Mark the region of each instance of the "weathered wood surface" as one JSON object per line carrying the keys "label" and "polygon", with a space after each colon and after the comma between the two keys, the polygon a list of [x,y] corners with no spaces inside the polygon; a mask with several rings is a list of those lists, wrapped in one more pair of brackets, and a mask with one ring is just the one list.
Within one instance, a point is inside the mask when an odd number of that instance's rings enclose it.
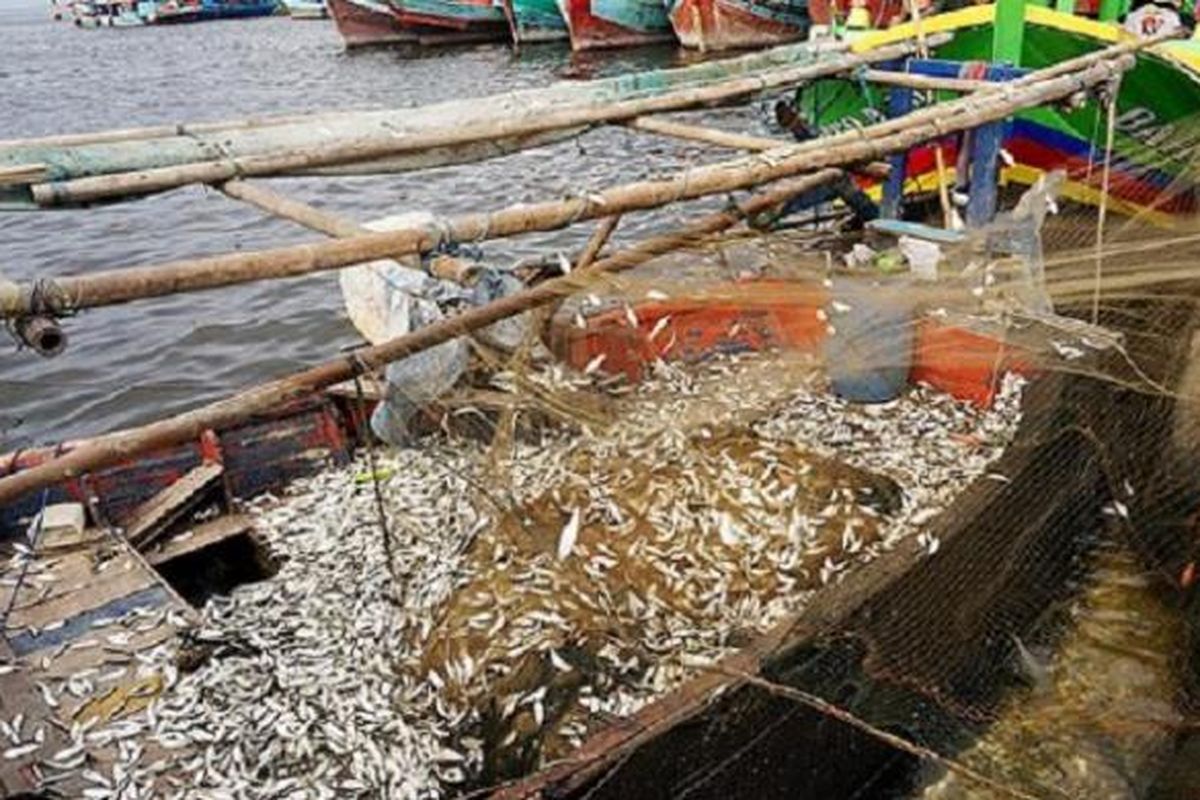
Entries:
{"label": "weathered wood surface", "polygon": [[[8,722],[19,716],[23,716],[22,732],[31,738],[39,729],[46,738],[48,752],[53,752],[64,745],[65,740],[60,731],[48,721],[54,713],[41,699],[41,695],[24,669],[0,675],[0,718]],[[39,788],[37,777],[33,768],[39,753],[33,753],[24,757],[11,759],[0,757],[0,797],[36,796]],[[0,665],[13,665],[18,663],[15,655],[4,639],[0,636]],[[0,750],[7,750],[15,745],[5,737],[0,743]]]}
{"label": "weathered wood surface", "polygon": [[251,533],[254,529],[253,521],[249,516],[242,514],[227,514],[207,522],[195,525],[176,535],[163,541],[144,553],[147,562],[152,566],[157,566],[235,537]]}
{"label": "weathered wood surface", "polygon": [[216,483],[224,472],[222,465],[215,463],[203,463],[192,469],[137,508],[125,526],[125,535],[128,541],[139,549],[143,549],[159,536],[186,511],[201,499],[205,491]]}

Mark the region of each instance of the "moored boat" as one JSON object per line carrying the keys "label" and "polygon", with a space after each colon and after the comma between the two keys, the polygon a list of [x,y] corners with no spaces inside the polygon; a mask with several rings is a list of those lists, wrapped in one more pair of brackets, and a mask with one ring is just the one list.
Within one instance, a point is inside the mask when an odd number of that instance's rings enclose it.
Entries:
{"label": "moored boat", "polygon": [[684,46],[705,51],[767,46],[801,39],[806,35],[808,27],[807,3],[802,0],[784,0],[778,3],[767,0],[671,0],[669,7],[669,18],[676,35]]}
{"label": "moored boat", "polygon": [[202,8],[199,3],[191,0],[166,0],[166,2],[158,3],[151,11],[147,17],[147,22],[151,24],[177,24],[200,21]]}
{"label": "moored boat", "polygon": [[[1197,137],[1195,114],[1200,105],[1200,44],[1194,41],[1167,41],[1136,52],[1136,65],[1121,79],[1114,109],[1114,133],[1108,208],[1161,225],[1196,211],[1198,187],[1187,166]],[[1004,0],[994,5],[973,6],[924,18],[922,25],[927,33],[951,33],[953,38],[931,50],[932,59],[1014,64],[1018,70],[1002,77],[992,69],[987,75],[1009,80],[1027,70],[1049,66],[1129,38],[1119,25],[1115,7],[1095,19],[1014,0]],[[1003,147],[1007,154],[1000,178],[1029,185],[1051,170],[1065,170],[1064,198],[1095,206],[1103,192],[1107,109],[1093,99],[1078,107],[1049,107],[1021,111],[1003,129]],[[887,105],[887,93],[865,92],[857,82],[838,79],[817,81],[800,90],[797,97],[799,115],[821,135],[879,119]],[[907,190],[927,190],[937,185],[937,161],[931,146],[916,151],[906,162]],[[864,34],[854,42],[854,50],[864,52],[914,34],[912,22]],[[942,78],[985,76],[985,72],[944,71],[937,61],[909,63],[908,70]],[[954,181],[961,139],[952,137],[941,142],[945,179]],[[886,2],[869,8],[872,19],[890,14]],[[814,6],[814,24],[822,13]]]}
{"label": "moored boat", "polygon": [[569,35],[566,22],[559,10],[556,0],[510,0],[515,30],[514,35],[518,43],[554,41],[568,39]]}
{"label": "moored boat", "polygon": [[436,31],[449,31],[473,35],[471,39],[486,40],[491,39],[500,40],[508,37],[510,32],[503,8],[494,4],[491,0],[388,0],[404,26],[411,29],[427,28]]}
{"label": "moored boat", "polygon": [[280,9],[277,0],[201,0],[200,9],[200,19],[205,20],[246,18],[268,16],[274,15]]}
{"label": "moored boat", "polygon": [[299,20],[324,19],[329,15],[325,0],[290,0],[286,6],[288,13],[291,18]]}
{"label": "moored boat", "polygon": [[356,47],[402,43],[415,43],[418,37],[414,31],[407,29],[394,9],[385,3],[374,0],[328,0],[329,11],[346,46]]}
{"label": "moored boat", "polygon": [[659,0],[556,0],[568,29],[573,50],[582,50],[621,47],[671,41],[675,39],[665,7]]}

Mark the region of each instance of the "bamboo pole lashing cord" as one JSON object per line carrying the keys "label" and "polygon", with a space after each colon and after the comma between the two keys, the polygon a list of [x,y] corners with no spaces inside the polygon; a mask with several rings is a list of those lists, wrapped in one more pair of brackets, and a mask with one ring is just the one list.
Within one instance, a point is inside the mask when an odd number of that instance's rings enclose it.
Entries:
{"label": "bamboo pole lashing cord", "polygon": [[[1057,100],[1107,79],[1133,64],[1128,55],[1109,61],[1102,60],[1081,71],[997,91],[975,93],[939,106],[833,137],[816,140],[738,160],[693,168],[670,178],[623,185],[577,198],[509,207],[490,213],[465,214],[445,220],[443,225],[379,233],[326,242],[198,259],[157,266],[117,269],[56,280],[54,296],[63,298],[68,311],[181,292],[221,287],[265,278],[292,277],[431,249],[442,241],[481,241],[535,231],[554,230],[582,220],[662,206],[682,200],[729,192],[827,167],[866,162],[944,134],[1002,118],[1014,110]],[[0,311],[7,317],[32,313],[33,287],[0,287]]]}
{"label": "bamboo pole lashing cord", "polygon": [[1111,166],[1114,144],[1117,96],[1120,84],[1120,75],[1112,81],[1106,107],[1107,120],[1106,125],[1106,140],[1101,182],[1101,191],[1098,209],[1095,248],[1095,287],[1092,300],[1092,324],[1098,324],[1101,287],[1101,275],[1103,259],[1103,243],[1111,174]]}
{"label": "bamboo pole lashing cord", "polygon": [[78,476],[149,451],[193,440],[206,430],[224,428],[255,414],[264,412],[328,386],[346,381],[399,359],[573,293],[590,274],[622,271],[732,227],[749,217],[842,176],[843,171],[829,167],[807,176],[782,180],[730,209],[709,215],[678,232],[653,237],[583,269],[451,317],[383,343],[252,388],[225,399],[161,421],[91,440],[53,459],[0,479],[0,504],[10,502],[27,493],[68,478]]}

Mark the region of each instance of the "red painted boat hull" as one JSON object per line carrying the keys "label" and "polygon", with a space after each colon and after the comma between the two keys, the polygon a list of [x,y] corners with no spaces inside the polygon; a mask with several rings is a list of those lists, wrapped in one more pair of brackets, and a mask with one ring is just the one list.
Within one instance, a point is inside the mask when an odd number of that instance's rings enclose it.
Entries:
{"label": "red painted boat hull", "polygon": [[351,0],[328,0],[329,11],[347,47],[356,47],[400,43],[414,43],[418,41],[418,35],[406,27],[398,15],[387,6],[381,3],[368,5]]}
{"label": "red painted boat hull", "polygon": [[803,26],[758,16],[744,6],[724,0],[679,0],[672,9],[669,16],[676,35],[685,47],[703,51],[747,48],[774,45],[800,40],[806,32]]}
{"label": "red painted boat hull", "polygon": [[649,33],[628,28],[591,14],[590,0],[559,0],[560,8],[564,13],[573,50],[585,50],[624,47],[671,41],[673,37],[668,33]]}

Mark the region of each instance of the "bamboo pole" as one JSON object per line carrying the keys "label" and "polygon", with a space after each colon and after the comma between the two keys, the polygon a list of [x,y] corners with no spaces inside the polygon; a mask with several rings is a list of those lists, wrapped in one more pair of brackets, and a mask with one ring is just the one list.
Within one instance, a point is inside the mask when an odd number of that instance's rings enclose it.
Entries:
{"label": "bamboo pole", "polygon": [[[793,141],[741,134],[684,123],[659,117],[637,117],[624,123],[627,127],[679,139],[702,142],[728,148],[760,152],[784,148],[796,147],[797,143]],[[891,167],[885,162],[873,162],[867,164],[851,167],[849,171],[878,178],[887,177]]]}
{"label": "bamboo pole", "polygon": [[706,105],[731,100],[851,70],[870,63],[899,58],[912,52],[912,44],[905,42],[860,54],[840,53],[826,60],[767,71],[754,76],[741,77],[701,87],[679,89],[652,96],[578,108],[570,108],[509,120],[491,120],[407,136],[377,135],[319,148],[303,148],[286,152],[210,161],[31,185],[34,201],[41,206],[74,205],[165,191],[194,183],[218,183],[236,178],[285,174],[378,159],[436,148],[458,147],[480,142],[532,136],[550,131],[615,122],[646,114]]}
{"label": "bamboo pole", "polygon": [[988,88],[992,85],[991,81],[956,78],[942,78],[924,75],[883,70],[868,69],[863,71],[862,77],[869,82],[891,85],[926,91],[950,91],[963,93],[979,91]]}
{"label": "bamboo pole", "polygon": [[735,133],[683,123],[659,117],[640,116],[623,122],[625,126],[634,129],[686,140],[701,142],[734,149],[753,151],[764,151],[792,146],[795,142],[779,139]]}
{"label": "bamboo pole", "polygon": [[246,390],[236,395],[168,419],[87,441],[59,457],[0,479],[0,504],[8,503],[29,492],[151,451],[193,440],[207,430],[224,428],[260,413],[266,412],[323,388],[347,381],[397,360],[517,314],[550,303],[579,289],[580,275],[627,270],[650,259],[736,226],[743,220],[844,175],[840,170],[828,168],[810,175],[778,182],[733,208],[706,216],[679,232],[657,236],[571,274],[475,308],[375,346],[363,348],[298,373]]}
{"label": "bamboo pole", "polygon": [[597,258],[621,220],[620,214],[603,218],[592,233],[576,261],[575,269],[581,270],[590,267]]}
{"label": "bamboo pole", "polygon": [[355,222],[321,210],[310,205],[278,194],[270,190],[243,180],[232,180],[219,185],[220,191],[228,197],[250,204],[270,214],[296,223],[307,228],[321,232],[336,238],[350,238],[370,231]]}
{"label": "bamboo pole", "polygon": [[15,185],[26,185],[34,182],[47,180],[48,170],[45,164],[28,164],[14,167],[0,167],[0,187]]}
{"label": "bamboo pole", "polygon": [[0,140],[0,151],[17,148],[34,147],[69,147],[120,142],[140,141],[178,136],[191,136],[240,130],[253,130],[277,126],[318,121],[324,118],[349,114],[356,111],[348,110],[339,112],[326,112],[266,117],[260,117],[204,123],[181,123],[139,127],[115,130],[32,138]]}
{"label": "bamboo pole", "polygon": [[334,241],[198,259],[151,267],[119,269],[40,282],[38,286],[0,287],[0,312],[9,317],[45,312],[37,298],[53,299],[51,311],[82,309],[183,292],[215,288],[268,278],[291,277],[432,249],[441,241],[480,241],[531,232],[557,229],[588,219],[667,205],[679,201],[735,191],[826,167],[867,162],[954,131],[963,130],[1003,118],[1017,110],[1059,100],[1101,82],[1132,66],[1134,60],[1128,56],[1098,63],[1082,71],[1047,80],[1037,80],[1002,91],[979,92],[893,120],[744,159],[695,168],[669,178],[622,185],[585,196],[453,217],[433,226],[378,233]]}

